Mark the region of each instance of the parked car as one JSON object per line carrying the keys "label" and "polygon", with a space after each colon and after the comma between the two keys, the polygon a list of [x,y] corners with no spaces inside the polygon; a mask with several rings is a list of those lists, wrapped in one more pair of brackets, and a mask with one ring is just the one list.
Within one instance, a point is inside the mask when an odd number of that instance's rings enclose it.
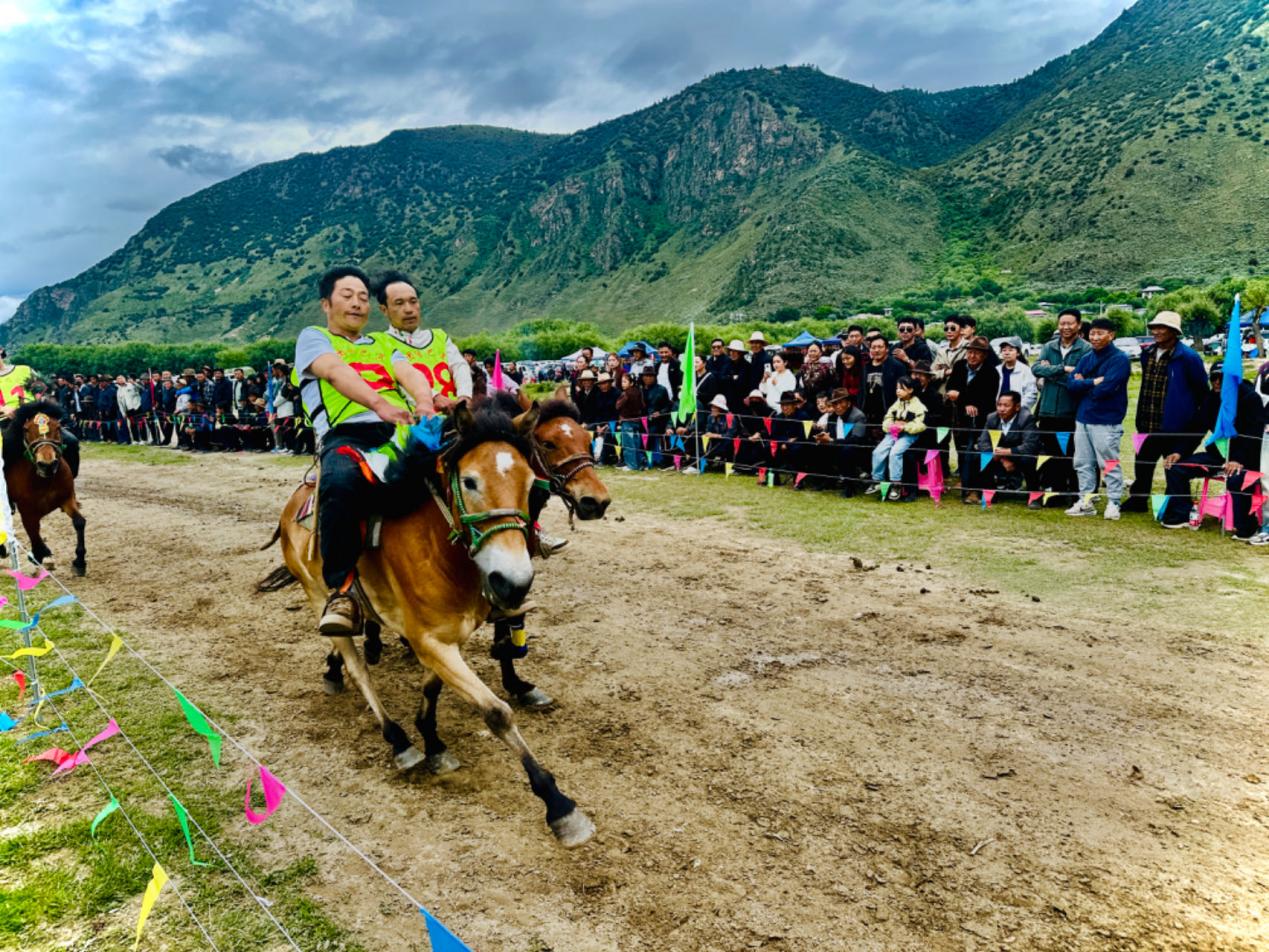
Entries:
{"label": "parked car", "polygon": [[1138,361],[1142,352],[1142,346],[1138,339],[1131,337],[1124,337],[1114,339],[1114,345],[1132,361]]}

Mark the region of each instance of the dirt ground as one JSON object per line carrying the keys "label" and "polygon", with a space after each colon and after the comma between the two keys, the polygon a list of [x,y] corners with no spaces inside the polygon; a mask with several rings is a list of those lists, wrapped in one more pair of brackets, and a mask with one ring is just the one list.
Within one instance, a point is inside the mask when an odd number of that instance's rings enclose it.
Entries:
{"label": "dirt ground", "polygon": [[[615,502],[606,523],[580,524],[568,551],[539,570],[525,674],[560,700],[551,713],[518,715],[527,741],[599,827],[595,840],[572,853],[556,846],[517,763],[470,712],[442,696],[440,731],[465,767],[443,778],[399,775],[356,689],[332,699],[321,692],[324,649],[297,589],[259,596],[251,586],[278,562],[277,550],[259,551],[298,472],[250,457],[209,456],[196,468],[91,460],[80,481],[89,523],[90,573],[74,588],[210,709],[239,714],[239,736],[476,950],[550,950],[1181,949],[1269,949],[1269,765],[1265,745],[1269,700],[1265,644],[1198,631],[1177,618],[1134,618],[1130,603],[1036,604],[1027,596],[966,587],[955,566],[920,563],[874,565],[802,550],[719,520],[674,521]],[[317,855],[325,910],[375,948],[420,948],[421,921],[375,877],[293,806],[269,822],[279,855]],[[375,676],[389,709],[408,725],[419,697],[420,669],[391,639]],[[478,672],[496,687],[486,628],[467,650]],[[63,564],[71,552],[70,528],[60,516],[46,521]],[[558,502],[548,508],[547,528],[567,533]]]}

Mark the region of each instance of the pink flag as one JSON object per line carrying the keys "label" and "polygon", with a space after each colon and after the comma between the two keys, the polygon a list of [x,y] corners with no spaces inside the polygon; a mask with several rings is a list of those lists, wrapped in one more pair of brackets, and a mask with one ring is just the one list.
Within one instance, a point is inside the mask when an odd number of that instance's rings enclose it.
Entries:
{"label": "pink flag", "polygon": [[1028,497],[1029,504],[1037,501],[1038,500],[1042,499],[1045,495],[1043,491],[1036,491],[1029,493],[1029,499]]}
{"label": "pink flag", "polygon": [[648,433],[643,433],[645,434],[641,434],[641,438],[643,447],[645,449],[647,448],[648,440]]}
{"label": "pink flag", "polygon": [[763,418],[764,425],[768,434],[771,435],[772,431],[772,418],[769,416]]}
{"label": "pink flag", "polygon": [[41,568],[36,576],[26,576],[21,571],[14,569],[5,569],[6,573],[12,576],[15,580],[20,591],[28,591],[34,588],[47,578],[49,573],[45,569]]}
{"label": "pink flag", "polygon": [[500,349],[497,349],[495,355],[494,365],[490,382],[490,386],[495,390],[502,390],[504,386],[502,367],[500,355]]}
{"label": "pink flag", "polygon": [[1133,447],[1135,455],[1139,455],[1144,441],[1148,438],[1149,434],[1143,433],[1135,433],[1132,438]]}
{"label": "pink flag", "polygon": [[75,755],[58,747],[53,747],[25,759],[23,763],[29,763],[42,760],[46,760],[59,765],[72,759]]}
{"label": "pink flag", "polygon": [[742,440],[738,437],[733,439],[733,453],[738,454],[741,446]]}
{"label": "pink flag", "polygon": [[1245,470],[1244,475],[1243,490],[1249,490],[1252,486],[1254,482],[1261,479],[1263,474],[1259,472],[1249,470]]}
{"label": "pink flag", "polygon": [[725,415],[726,424],[729,429],[732,426],[734,421],[734,415],[730,412]]}
{"label": "pink flag", "polygon": [[676,470],[681,470],[682,462],[682,454],[676,454],[673,456],[673,460]]}
{"label": "pink flag", "polygon": [[251,799],[252,779],[248,777],[244,805],[244,812],[248,822],[255,826],[262,823],[274,813],[280,804],[286,792],[285,785],[279,780],[265,767],[261,764],[259,771],[261,785],[266,807],[263,815],[255,813],[250,806]]}
{"label": "pink flag", "polygon": [[1107,460],[1105,464],[1104,471],[1107,474],[1115,470],[1119,465],[1119,460]]}
{"label": "pink flag", "polygon": [[940,460],[940,451],[937,449],[929,449],[925,456],[925,463],[928,467],[934,460]]}
{"label": "pink flag", "polygon": [[795,475],[794,485],[797,486],[806,478],[807,474],[806,472],[800,472]]}
{"label": "pink flag", "polygon": [[982,502],[984,508],[990,507],[996,491],[992,489],[987,489],[982,492]]}
{"label": "pink flag", "polygon": [[20,705],[23,700],[27,684],[25,672],[19,671],[15,671],[12,676],[19,686],[19,693],[18,704]]}
{"label": "pink flag", "polygon": [[648,422],[648,417],[644,415],[641,419],[641,423],[643,428],[646,433],[649,427]]}
{"label": "pink flag", "polygon": [[767,470],[764,466],[757,469],[757,482],[760,484],[765,481]]}
{"label": "pink flag", "polygon": [[918,490],[923,489],[930,493],[931,498],[938,500],[944,488],[944,484],[940,457],[937,450],[929,450],[926,456],[926,471],[923,475],[918,468]]}
{"label": "pink flag", "polygon": [[890,435],[894,438],[897,439],[902,431],[902,427],[896,425],[890,427],[889,430]]}
{"label": "pink flag", "polygon": [[91,739],[77,752],[68,760],[60,762],[55,770],[54,775],[72,770],[76,767],[87,764],[89,761],[86,752],[91,748],[120,732],[117,722],[112,718],[105,729]]}

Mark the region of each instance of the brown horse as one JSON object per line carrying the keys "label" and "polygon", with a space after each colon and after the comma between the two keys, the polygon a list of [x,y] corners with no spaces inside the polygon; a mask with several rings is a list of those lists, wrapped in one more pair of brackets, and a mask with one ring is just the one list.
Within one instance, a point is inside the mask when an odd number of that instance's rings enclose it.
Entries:
{"label": "brown horse", "polygon": [[[388,716],[370,680],[369,671],[350,637],[331,638],[330,668],[346,665],[379,723],[399,768],[405,771],[421,763],[440,773],[453,759],[436,733],[435,699],[444,683],[478,710],[491,732],[515,751],[529,778],[532,791],[545,803],[547,823],[563,846],[579,846],[595,832],[591,820],[558,788],[552,775],[537,762],[514,722],[511,709],[471,672],[460,650],[493,607],[513,611],[523,602],[534,577],[528,546],[528,500],[534,477],[530,462],[533,451],[528,438],[537,420],[536,408],[513,418],[491,407],[473,414],[462,404],[452,414],[458,439],[443,452],[438,467],[442,489],[418,487],[420,506],[408,515],[384,519],[378,548],[368,549],[359,562],[359,583],[374,621],[402,633],[427,673],[415,724],[425,743],[421,756],[399,725]],[[313,536],[295,520],[313,489],[304,484],[295,491],[283,510],[279,528],[287,571],[302,583],[315,611],[320,615],[327,593]],[[260,584],[263,591],[280,587],[276,572]]]}
{"label": "brown horse", "polygon": [[85,520],[75,494],[75,480],[78,468],[77,458],[64,458],[65,448],[61,423],[64,411],[49,400],[21,404],[4,428],[3,462],[10,503],[18,512],[29,539],[31,560],[49,570],[55,570],[55,562],[40,533],[40,524],[42,517],[59,508],[69,516],[76,531],[77,541],[75,556],[72,566],[76,574],[82,576],[86,573]]}

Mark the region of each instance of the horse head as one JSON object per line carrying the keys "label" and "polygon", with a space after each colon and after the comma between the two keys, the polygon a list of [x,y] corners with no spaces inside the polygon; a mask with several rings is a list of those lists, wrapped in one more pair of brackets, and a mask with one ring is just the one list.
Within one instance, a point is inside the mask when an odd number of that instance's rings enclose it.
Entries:
{"label": "horse head", "polygon": [[581,520],[592,520],[602,518],[611,501],[609,492],[596,473],[592,451],[592,434],[583,426],[578,408],[567,396],[567,389],[561,386],[550,401],[543,404],[534,433],[553,490]]}
{"label": "horse head", "polygon": [[42,478],[52,478],[60,469],[63,447],[61,424],[62,409],[46,400],[22,405],[13,417],[13,427],[21,432],[24,445],[24,454],[34,467],[37,474]]}
{"label": "horse head", "polygon": [[454,541],[463,543],[480,572],[485,596],[498,609],[513,610],[522,604],[532,584],[534,574],[528,546],[529,520],[529,495],[534,479],[530,438],[539,413],[536,407],[512,417],[491,406],[473,413],[461,402],[452,414],[458,439],[442,457],[442,468],[448,487],[448,501],[454,526]]}

